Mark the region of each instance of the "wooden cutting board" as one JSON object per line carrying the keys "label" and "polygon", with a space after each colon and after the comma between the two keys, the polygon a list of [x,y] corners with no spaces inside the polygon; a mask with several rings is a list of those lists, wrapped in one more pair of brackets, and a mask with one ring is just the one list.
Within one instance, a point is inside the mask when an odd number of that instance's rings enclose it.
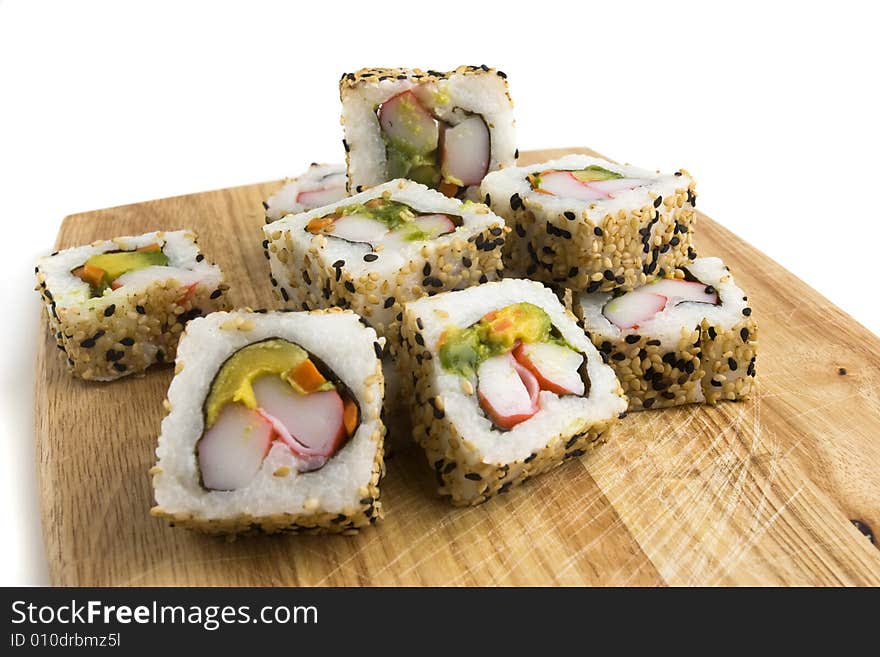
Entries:
{"label": "wooden cutting board", "polygon": [[[36,434],[44,535],[52,583],[65,585],[880,585],[880,348],[880,340],[786,270],[705,216],[700,217],[697,234],[698,253],[723,257],[751,298],[760,327],[758,370],[759,395],[747,402],[631,414],[618,425],[608,444],[477,508],[455,509],[433,495],[434,479],[419,448],[396,452],[381,486],[387,513],[385,520],[355,536],[259,536],[230,542],[173,528],[148,514],[152,501],[150,477],[164,394],[172,375],[170,367],[153,369],[144,376],[102,385],[70,379],[47,331],[36,357]],[[204,251],[220,264],[232,285],[229,298],[239,306],[274,307],[261,245],[262,201],[280,186],[274,182],[153,201],[69,216],[62,223],[56,248],[158,229],[195,228]],[[530,163],[586,148],[523,153],[521,160]]]}

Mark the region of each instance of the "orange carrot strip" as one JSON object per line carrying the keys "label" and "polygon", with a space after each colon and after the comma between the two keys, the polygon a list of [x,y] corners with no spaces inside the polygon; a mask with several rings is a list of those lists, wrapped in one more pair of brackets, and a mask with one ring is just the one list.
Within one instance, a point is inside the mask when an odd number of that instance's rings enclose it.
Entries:
{"label": "orange carrot strip", "polygon": [[137,252],[153,252],[160,251],[161,249],[158,243],[153,243],[136,249]]}
{"label": "orange carrot strip", "polygon": [[351,399],[346,399],[344,403],[343,422],[346,431],[349,437],[353,435],[357,426],[358,412],[356,404]]}
{"label": "orange carrot strip", "polygon": [[290,374],[291,379],[304,390],[308,393],[312,392],[318,389],[326,380],[317,369],[314,364],[310,359],[306,359],[293,369]]}
{"label": "orange carrot strip", "polygon": [[101,268],[86,264],[74,270],[73,273],[82,280],[94,287],[99,287],[104,279],[106,272]]}
{"label": "orange carrot strip", "polygon": [[320,218],[315,218],[310,220],[307,225],[306,228],[310,233],[317,234],[333,223],[333,219],[329,217],[324,217]]}
{"label": "orange carrot strip", "polygon": [[448,197],[455,197],[459,190],[459,186],[452,183],[447,182],[443,182],[438,186],[438,191],[439,191]]}

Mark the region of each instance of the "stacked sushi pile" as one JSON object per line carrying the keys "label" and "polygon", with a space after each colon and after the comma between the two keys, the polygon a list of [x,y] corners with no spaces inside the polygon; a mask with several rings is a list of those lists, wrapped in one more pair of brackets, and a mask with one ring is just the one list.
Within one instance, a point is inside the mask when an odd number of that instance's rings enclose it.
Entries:
{"label": "stacked sushi pile", "polygon": [[446,73],[413,69],[366,69],[343,75],[340,84],[345,164],[313,164],[263,202],[262,243],[277,311],[228,310],[226,283],[218,267],[205,261],[191,232],[157,232],[71,248],[39,260],[36,273],[52,332],[74,376],[107,381],[176,359],[153,469],[154,515],[207,534],[355,532],[384,516],[379,487],[384,468],[386,422],[421,446],[442,495],[457,505],[477,505],[601,444],[626,411],[740,399],[754,390],[757,332],[748,299],[719,258],[697,258],[694,243],[696,183],[685,170],[663,174],[580,154],[518,167],[512,106],[505,73],[485,66],[463,66]]}

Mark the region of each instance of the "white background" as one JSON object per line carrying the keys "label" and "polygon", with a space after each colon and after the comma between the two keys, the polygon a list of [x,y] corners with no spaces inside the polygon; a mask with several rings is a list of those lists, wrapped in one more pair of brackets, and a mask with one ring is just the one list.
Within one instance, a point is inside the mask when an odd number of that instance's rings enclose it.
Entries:
{"label": "white background", "polygon": [[876,160],[880,145],[878,14],[873,3],[669,2],[416,2],[50,2],[0,0],[0,213],[3,237],[0,419],[0,513],[6,530],[0,544],[0,584],[46,584],[33,459],[32,373],[40,307],[33,286],[33,261],[51,248],[62,217],[72,212],[294,175],[311,161],[338,161],[341,157],[337,80],[342,72],[366,66],[414,66],[446,70],[461,63],[493,65],[507,72],[516,108],[520,149],[584,144],[638,166],[668,170],[685,167],[697,177],[700,208],[794,272],[875,332],[880,332],[880,311],[875,288],[880,217]]}

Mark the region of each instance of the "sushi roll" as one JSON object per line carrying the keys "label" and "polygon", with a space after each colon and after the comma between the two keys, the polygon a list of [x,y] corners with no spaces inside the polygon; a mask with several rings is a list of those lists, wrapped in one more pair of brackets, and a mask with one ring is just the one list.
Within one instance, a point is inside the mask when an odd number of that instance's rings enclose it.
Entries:
{"label": "sushi roll", "polygon": [[506,229],[503,221],[481,204],[463,203],[409,180],[397,180],[379,186],[334,204],[285,218],[263,227],[265,239],[263,245],[270,263],[271,283],[283,303],[294,309],[310,309],[333,306],[350,308],[362,316],[380,335],[389,336],[389,346],[393,352],[395,329],[404,302],[425,295],[467,287],[502,276],[501,250]]}
{"label": "sushi roll", "polygon": [[295,214],[336,202],[347,196],[346,187],[346,170],[344,164],[321,164],[313,163],[307,171],[285,183],[283,187],[270,197],[264,204],[266,223],[270,223],[288,214]]}
{"label": "sushi roll", "polygon": [[615,371],[629,400],[629,410],[638,410],[694,403],[714,404],[720,400],[736,400],[747,396],[754,388],[757,341],[757,328],[747,296],[736,284],[727,267],[717,258],[699,258],[682,269],[678,276],[660,279],[629,292],[581,294],[575,298],[575,310],[592,341]]}
{"label": "sushi roll", "polygon": [[213,534],[232,534],[260,530],[264,532],[352,532],[377,520],[382,514],[378,484],[383,468],[383,425],[380,415],[383,393],[382,368],[375,352],[383,342],[354,313],[336,310],[292,313],[218,312],[190,323],[180,343],[174,377],[170,385],[152,475],[156,504],[151,513],[179,525]]}
{"label": "sushi roll", "polygon": [[534,281],[509,279],[406,303],[402,328],[401,371],[410,371],[410,377],[403,380],[405,397],[412,405],[413,434],[436,473],[440,494],[449,496],[455,505],[475,505],[585,452],[605,438],[607,431],[627,407],[618,381],[571,314],[566,311],[552,291]]}
{"label": "sushi roll", "polygon": [[590,292],[608,291],[621,287],[630,289],[670,273],[696,256],[691,242],[696,219],[694,181],[684,170],[665,175],[584,155],[570,155],[559,159],[529,166],[512,168],[488,174],[481,185],[483,200],[515,230],[505,249],[505,265],[512,273],[558,286]]}
{"label": "sushi roll", "polygon": [[72,375],[87,380],[108,381],[146,370],[150,365],[173,360],[179,337],[187,321],[212,311],[227,308],[225,293],[228,288],[219,267],[205,260],[196,243],[196,235],[187,230],[122,237],[67,249],[39,259],[36,268],[37,287],[46,305],[50,329]]}
{"label": "sushi roll", "polygon": [[516,153],[513,111],[505,74],[489,67],[462,66],[453,71],[444,73],[414,69],[382,68],[365,69],[343,75],[340,84],[349,192],[355,193],[395,178],[408,178],[439,190],[449,196],[476,198],[480,182],[487,173],[515,164]]}

